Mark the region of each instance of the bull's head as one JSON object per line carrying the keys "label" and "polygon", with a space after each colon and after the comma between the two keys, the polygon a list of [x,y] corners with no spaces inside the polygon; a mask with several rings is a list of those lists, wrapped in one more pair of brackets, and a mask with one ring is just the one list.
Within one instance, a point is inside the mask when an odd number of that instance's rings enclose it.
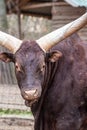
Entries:
{"label": "bull's head", "polygon": [[57,51],[51,52],[49,56],[47,58],[49,59],[46,59],[46,52],[59,42],[61,41],[70,35],[77,31],[85,25],[87,24],[87,13],[81,17],[73,22],[72,22],[57,30],[43,37],[38,40],[31,42],[33,41],[29,41],[23,42],[22,41],[11,36],[2,32],[0,32],[0,45],[5,47],[11,51],[13,53],[1,53],[0,55],[0,59],[5,62],[13,62],[15,66],[15,70],[18,83],[22,95],[24,99],[30,102],[34,102],[41,96],[43,81],[44,83],[44,77],[46,61],[47,60],[50,62],[55,62],[62,56],[61,52]]}

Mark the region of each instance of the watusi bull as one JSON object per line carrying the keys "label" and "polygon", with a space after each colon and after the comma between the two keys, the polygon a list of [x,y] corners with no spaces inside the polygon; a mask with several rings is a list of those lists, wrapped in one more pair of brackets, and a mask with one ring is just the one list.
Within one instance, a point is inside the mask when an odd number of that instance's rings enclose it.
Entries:
{"label": "watusi bull", "polygon": [[[22,41],[2,32],[0,32],[0,44],[5,47],[9,49],[13,53],[1,53],[0,55],[0,59],[5,62],[13,62],[15,66],[15,70],[16,76],[21,93],[22,97],[25,99],[25,103],[26,105],[31,107],[32,112],[35,118],[35,124],[34,129],[37,130],[83,130],[84,123],[86,124],[87,105],[86,100],[87,102],[87,43],[81,40],[77,34],[75,34],[75,32],[84,26],[87,22],[87,13],[84,15],[79,19],[63,27],[63,29],[59,29],[35,41],[26,41],[22,42]],[[67,37],[72,34],[74,34],[68,38]],[[80,19],[84,17],[84,20]],[[61,42],[58,45],[57,42]],[[53,36],[53,41],[52,39]]]}

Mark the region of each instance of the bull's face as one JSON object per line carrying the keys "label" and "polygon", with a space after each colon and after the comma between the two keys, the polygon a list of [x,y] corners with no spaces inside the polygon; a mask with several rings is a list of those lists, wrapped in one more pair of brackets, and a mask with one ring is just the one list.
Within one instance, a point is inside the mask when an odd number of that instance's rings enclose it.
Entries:
{"label": "bull's face", "polygon": [[15,70],[18,83],[19,87],[21,91],[21,94],[26,101],[31,105],[33,102],[37,101],[40,96],[41,96],[42,88],[42,84],[44,79],[45,67],[44,53],[42,51],[34,42],[27,42],[23,44],[19,50],[19,51],[16,52],[15,57]]}
{"label": "bull's face", "polygon": [[45,66],[44,55],[44,54],[40,48],[33,42],[25,42],[15,54],[3,53],[0,55],[0,59],[1,59],[6,62],[10,61],[14,62],[15,67],[15,71],[18,84],[19,88],[20,88],[22,97],[31,104],[31,102],[35,102],[41,95],[42,87],[41,88],[44,77]]}
{"label": "bull's face", "polygon": [[[46,61],[45,59],[46,55],[35,42],[24,42],[18,51],[14,54],[8,53],[4,53],[0,54],[0,59],[6,62],[10,62],[8,61],[14,62],[15,68],[16,76],[18,83],[19,89],[20,87],[22,97],[24,98],[28,106],[29,105],[33,105],[31,104],[38,100],[41,95],[42,91],[42,88],[44,80],[45,71]],[[55,62],[61,55],[61,53],[54,51],[56,52],[52,52],[50,56],[49,54],[48,61],[53,62]]]}

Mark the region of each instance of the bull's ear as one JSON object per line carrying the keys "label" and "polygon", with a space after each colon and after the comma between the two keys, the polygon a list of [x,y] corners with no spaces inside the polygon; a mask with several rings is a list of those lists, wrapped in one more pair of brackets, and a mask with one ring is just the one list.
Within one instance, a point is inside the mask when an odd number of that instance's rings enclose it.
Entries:
{"label": "bull's ear", "polygon": [[8,62],[15,62],[14,54],[10,53],[1,53],[0,56],[0,60],[1,60],[7,63]]}
{"label": "bull's ear", "polygon": [[60,60],[58,59],[62,57],[62,53],[59,51],[54,51],[50,53],[49,52],[49,57],[48,55],[49,61],[54,62],[56,62],[58,60]]}

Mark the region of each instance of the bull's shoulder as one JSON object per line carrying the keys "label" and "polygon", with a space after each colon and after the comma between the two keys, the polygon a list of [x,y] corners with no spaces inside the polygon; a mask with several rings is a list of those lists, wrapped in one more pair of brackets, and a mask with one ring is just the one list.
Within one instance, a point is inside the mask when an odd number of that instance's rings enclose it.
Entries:
{"label": "bull's shoulder", "polygon": [[80,37],[76,34],[74,34],[72,35],[61,42],[54,47],[53,50],[58,50],[62,52],[63,56],[69,59],[69,56],[72,61],[73,58],[77,60],[77,59],[81,61],[81,60],[85,60],[87,56],[87,51],[86,53],[87,49],[87,42],[84,41],[80,39]]}

